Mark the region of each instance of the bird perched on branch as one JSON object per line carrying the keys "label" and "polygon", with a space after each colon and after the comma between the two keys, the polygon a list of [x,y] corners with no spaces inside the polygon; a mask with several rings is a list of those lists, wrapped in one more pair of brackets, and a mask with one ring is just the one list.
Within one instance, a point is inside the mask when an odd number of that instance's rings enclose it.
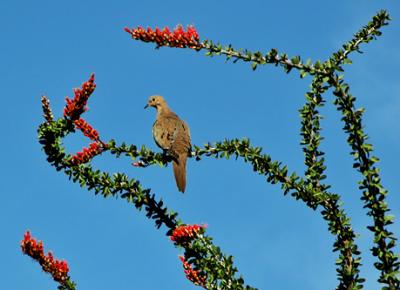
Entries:
{"label": "bird perched on branch", "polygon": [[157,112],[156,120],[154,122],[152,131],[154,140],[159,147],[173,159],[173,170],[177,186],[180,192],[184,192],[186,185],[186,161],[188,156],[191,152],[191,144],[189,126],[182,120],[170,109],[162,96],[155,95],[149,97],[147,104],[144,108],[152,107],[156,108]]}

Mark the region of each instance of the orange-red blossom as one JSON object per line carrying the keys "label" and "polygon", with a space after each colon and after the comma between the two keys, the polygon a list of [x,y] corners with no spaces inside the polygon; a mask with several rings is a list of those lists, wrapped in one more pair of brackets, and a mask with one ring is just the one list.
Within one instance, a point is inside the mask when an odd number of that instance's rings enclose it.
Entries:
{"label": "orange-red blossom", "polygon": [[206,280],[205,276],[200,274],[199,271],[194,270],[192,267],[192,265],[187,262],[183,256],[179,256],[179,257],[182,262],[185,274],[188,280],[195,284],[196,285],[200,286],[205,287]]}
{"label": "orange-red blossom", "polygon": [[207,226],[203,225],[198,225],[194,224],[196,225],[182,225],[175,228],[170,237],[171,241],[173,241],[177,244],[184,244],[182,243],[188,242],[197,236],[200,230],[204,229]]}
{"label": "orange-red blossom", "polygon": [[126,27],[125,31],[131,34],[132,38],[146,42],[156,42],[158,47],[162,46],[166,46],[182,48],[200,49],[201,45],[199,41],[199,36],[194,26],[187,26],[187,30],[185,31],[182,26],[179,25],[171,32],[167,26],[161,30],[156,27],[155,31],[150,27],[146,29],[139,27],[130,29]]}
{"label": "orange-red blossom", "polygon": [[[181,245],[186,244],[197,237],[201,231],[205,229],[206,225],[200,225],[194,224],[196,225],[182,225],[175,228],[170,237],[171,241],[172,241],[176,244]],[[188,280],[189,280],[196,285],[204,287],[206,280],[205,276],[198,271],[193,269],[191,264],[187,262],[183,256],[178,256],[182,262],[185,274]]]}
{"label": "orange-red blossom", "polygon": [[99,142],[92,142],[89,146],[89,148],[83,148],[83,150],[82,151],[77,153],[71,157],[70,161],[73,165],[77,165],[81,164],[86,163],[92,159],[95,156],[99,154],[103,151],[103,146],[104,145]]}
{"label": "orange-red blossom", "polygon": [[89,138],[93,141],[99,141],[99,133],[89,124],[82,118],[79,119],[74,121],[75,127],[81,131],[85,136]]}
{"label": "orange-red blossom", "polygon": [[85,136],[89,138],[93,141],[88,148],[83,148],[82,150],[71,157],[70,161],[72,165],[77,165],[88,162],[95,156],[99,154],[103,151],[106,146],[100,139],[98,131],[91,126],[82,118],[80,118],[81,114],[87,110],[87,106],[86,106],[88,99],[95,89],[96,85],[94,82],[94,74],[92,74],[88,81],[84,82],[81,87],[74,90],[74,99],[65,98],[67,103],[64,109],[64,116],[73,122],[75,127],[81,131]]}
{"label": "orange-red blossom", "polygon": [[68,265],[66,261],[61,261],[54,258],[52,253],[48,251],[47,255],[44,254],[42,241],[37,242],[35,238],[31,237],[30,232],[28,231],[24,234],[24,238],[21,242],[21,248],[24,253],[29,256],[38,261],[44,271],[49,273],[53,278],[56,281],[63,284],[69,279],[68,273],[69,271]]}
{"label": "orange-red blossom", "polygon": [[70,118],[71,120],[75,120],[79,119],[82,113],[87,110],[86,104],[89,97],[93,92],[97,85],[94,82],[94,74],[92,74],[88,81],[84,82],[81,87],[74,90],[74,97],[72,100],[66,97],[66,101],[67,103],[64,109],[64,116]]}

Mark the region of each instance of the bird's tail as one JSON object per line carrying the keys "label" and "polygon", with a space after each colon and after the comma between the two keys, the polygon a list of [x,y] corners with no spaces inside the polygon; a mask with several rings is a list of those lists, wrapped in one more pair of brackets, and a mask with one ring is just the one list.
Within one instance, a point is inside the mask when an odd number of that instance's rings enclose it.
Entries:
{"label": "bird's tail", "polygon": [[185,154],[179,154],[177,160],[173,160],[173,170],[177,186],[179,191],[183,193],[184,193],[186,185],[186,167],[187,153]]}

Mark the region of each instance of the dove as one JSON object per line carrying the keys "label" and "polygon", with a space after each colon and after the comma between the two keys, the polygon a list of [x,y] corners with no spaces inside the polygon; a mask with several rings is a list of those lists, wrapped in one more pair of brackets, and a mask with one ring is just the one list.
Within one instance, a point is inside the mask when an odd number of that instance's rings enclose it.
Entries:
{"label": "dove", "polygon": [[186,162],[187,158],[191,153],[191,148],[190,131],[188,125],[182,120],[171,110],[162,96],[155,95],[149,97],[147,104],[144,108],[153,107],[157,110],[156,120],[153,125],[152,132],[154,140],[159,147],[173,159],[173,170],[177,186],[180,192],[184,193],[186,186]]}

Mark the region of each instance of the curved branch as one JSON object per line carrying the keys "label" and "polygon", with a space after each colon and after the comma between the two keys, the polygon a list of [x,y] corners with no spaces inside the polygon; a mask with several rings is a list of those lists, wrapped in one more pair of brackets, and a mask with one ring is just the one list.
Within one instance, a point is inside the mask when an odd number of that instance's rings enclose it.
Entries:
{"label": "curved branch", "polygon": [[343,129],[348,135],[347,141],[351,148],[351,154],[354,159],[353,167],[357,169],[362,174],[363,178],[359,183],[363,195],[361,199],[364,201],[365,207],[369,209],[368,214],[373,220],[373,225],[368,227],[374,234],[374,242],[376,245],[371,250],[373,255],[377,257],[379,262],[374,263],[375,267],[381,272],[379,282],[387,284],[390,290],[400,289],[400,279],[398,275],[400,267],[400,262],[398,257],[394,252],[396,238],[393,233],[386,228],[393,223],[393,217],[387,214],[390,210],[386,201],[387,190],[382,186],[378,168],[374,164],[380,160],[376,157],[371,155],[373,148],[372,144],[365,143],[368,137],[364,132],[362,124],[362,116],[364,109],[356,109],[354,105],[356,98],[349,93],[349,85],[344,82],[337,74],[329,79],[330,85],[334,87],[334,95],[337,97],[334,102],[338,110],[342,112],[344,125]]}
{"label": "curved branch", "polygon": [[376,14],[370,22],[354,35],[354,38],[349,41],[342,46],[343,48],[334,53],[333,54],[329,61],[332,67],[335,67],[335,70],[342,71],[341,64],[348,64],[352,62],[348,58],[349,54],[355,51],[361,53],[360,48],[361,43],[369,43],[369,42],[382,34],[379,30],[384,26],[388,25],[388,21],[391,20],[388,13],[383,9]]}
{"label": "curved branch", "polygon": [[[343,290],[350,289],[362,283],[364,279],[360,278],[358,269],[361,260],[357,245],[354,242],[356,236],[343,209],[340,208],[338,195],[326,192],[326,187],[323,191],[294,174],[288,175],[286,166],[282,166],[279,162],[274,161],[267,155],[261,153],[261,148],[256,147],[252,147],[247,139],[241,140],[227,140],[213,144],[207,144],[202,148],[194,146],[195,150],[192,154],[198,161],[204,156],[218,158],[230,157],[235,156],[236,158],[241,157],[246,162],[253,164],[253,170],[267,177],[267,181],[273,184],[280,183],[282,188],[286,194],[291,192],[292,196],[305,202],[310,208],[315,209],[320,205],[323,209],[321,213],[324,219],[328,221],[329,230],[336,238],[334,245],[334,251],[340,251],[340,255],[337,262],[340,283],[337,289]],[[168,162],[162,154],[153,152],[142,146],[140,152],[134,145],[128,146],[124,144],[118,148],[113,141],[107,144],[109,149],[116,154],[125,154],[128,156],[147,161],[147,165],[154,164],[164,164]]]}
{"label": "curved branch", "polygon": [[244,50],[240,49],[236,50],[231,46],[233,45],[223,46],[220,44],[215,44],[209,40],[204,40],[200,45],[200,49],[208,50],[206,55],[210,56],[219,55],[225,55],[228,61],[232,58],[234,63],[239,60],[247,62],[251,62],[254,71],[258,65],[274,64],[275,66],[281,65],[288,74],[292,69],[297,69],[301,71],[301,76],[304,77],[306,73],[313,74],[320,72],[320,65],[318,62],[316,65],[312,64],[309,60],[306,63],[302,62],[300,56],[297,56],[290,58],[284,53],[280,53],[275,49],[271,49],[268,53],[264,54],[259,51],[255,52],[246,49]]}
{"label": "curved branch", "polygon": [[[323,139],[320,134],[320,121],[322,117],[319,113],[318,109],[324,105],[325,101],[322,96],[329,87],[324,85],[326,78],[318,74],[314,76],[311,86],[311,91],[306,93],[306,104],[300,109],[301,123],[301,130],[303,150],[305,155],[305,164],[307,168],[305,172],[305,184],[325,194],[330,187],[320,182],[327,177],[323,174],[326,168],[324,164],[324,157],[325,153],[319,149],[320,143]],[[321,204],[324,210],[321,213],[323,217],[328,223],[331,233],[336,236],[336,240],[333,246],[333,251],[340,251],[339,257],[336,263],[338,276],[340,283],[337,290],[353,289],[361,286],[364,279],[359,277],[359,267],[361,263],[360,253],[357,246],[354,241],[356,236],[350,224],[349,219],[343,209],[341,209],[338,203],[338,199],[330,199]]]}
{"label": "curved branch", "polygon": [[[303,142],[307,168],[305,180],[294,173],[289,176],[287,167],[276,161],[272,161],[269,155],[261,154],[261,148],[250,146],[249,140],[227,140],[200,148],[196,146],[192,156],[199,160],[204,156],[219,158],[235,156],[253,164],[253,170],[265,176],[271,184],[280,183],[285,195],[290,192],[292,196],[303,201],[314,210],[321,205],[323,218],[328,221],[330,232],[336,236],[334,251],[340,250],[337,270],[340,282],[338,289],[359,289],[364,279],[359,277],[360,254],[354,242],[355,236],[345,212],[340,208],[338,195],[327,192],[328,186],[321,184],[324,174],[324,165],[323,152],[318,149],[321,138],[319,132],[319,115],[316,109],[324,103],[320,96],[330,87],[334,87],[334,93],[337,97],[335,103],[343,113],[344,129],[349,135],[348,139],[355,161],[354,166],[365,176],[360,187],[363,191],[363,198],[375,225],[368,228],[374,232],[376,245],[371,251],[380,260],[374,265],[382,272],[378,282],[388,284],[389,289],[399,289],[400,283],[397,275],[400,265],[397,257],[391,249],[395,247],[395,237],[386,227],[392,223],[392,218],[386,214],[389,210],[385,201],[386,191],[381,185],[378,170],[373,164],[379,160],[368,155],[372,150],[372,145],[364,143],[366,136],[362,130],[361,122],[362,110],[355,110],[354,105],[355,98],[348,93],[350,87],[335,73],[342,70],[342,64],[351,63],[347,56],[354,51],[359,51],[360,43],[366,43],[382,33],[378,30],[387,23],[389,17],[385,11],[381,11],[340,50],[324,63],[308,61],[304,64],[298,56],[289,59],[285,53],[279,54],[274,48],[264,55],[260,52],[251,52],[247,50],[235,50],[230,46],[215,45],[210,41],[200,42],[196,30],[190,26],[186,32],[181,26],[171,32],[167,29],[162,30],[126,29],[133,38],[148,42],[156,42],[158,47],[165,46],[207,50],[209,55],[224,55],[235,62],[239,60],[251,62],[254,70],[258,65],[273,64],[282,66],[287,73],[294,68],[300,70],[301,78],[308,74],[315,75],[311,92],[307,93],[308,103],[301,109]],[[109,150],[118,156],[124,154],[140,161],[133,165],[146,166],[157,163],[163,165],[171,161],[168,156],[150,151],[144,146],[139,150],[133,145],[116,146],[115,142],[103,143],[88,124],[78,118],[84,112],[87,98],[95,87],[92,77],[81,89],[76,91],[76,99],[68,101],[68,107],[64,113],[66,118],[54,122],[51,111],[43,110],[47,123],[42,124],[39,130],[40,140],[47,155],[47,160],[59,170],[63,170],[76,182],[106,196],[119,194],[140,209],[144,206],[148,217],[154,219],[158,228],[164,225],[168,227],[168,236],[180,223],[175,212],[168,212],[162,201],[156,201],[154,194],[150,195],[150,189],[143,189],[137,180],[130,180],[125,174],[117,173],[111,177],[108,173],[93,170],[89,165],[82,165],[103,151]],[[243,289],[243,279],[234,277],[237,269],[232,266],[232,257],[226,257],[211,242],[211,238],[201,235],[185,247],[184,268],[188,273],[206,273],[205,269],[217,269],[207,277],[206,285],[201,286],[216,289]],[[66,154],[61,144],[61,138],[75,130],[77,128],[94,141],[90,148],[71,157]],[[189,263],[193,263],[198,269],[193,271]],[[247,285],[245,289],[253,289]],[[73,107],[79,103],[78,108]]]}
{"label": "curved branch", "polygon": [[[89,164],[77,164],[71,163],[71,157],[65,153],[65,150],[62,145],[61,139],[70,133],[74,132],[73,121],[63,118],[56,121],[46,122],[40,125],[39,130],[39,140],[42,145],[47,157],[48,162],[54,166],[59,171],[64,171],[73,182],[79,182],[81,187],[86,187],[90,190],[94,190],[96,194],[100,193],[105,197],[119,195],[140,210],[144,208],[147,217],[154,220],[157,228],[159,228],[164,225],[168,228],[166,235],[171,236],[173,232],[178,226],[182,225],[181,221],[177,219],[177,213],[168,209],[164,205],[162,199],[156,200],[155,194],[151,194],[149,189],[144,189],[138,180],[130,179],[124,173],[114,173],[111,177],[110,173],[93,170]],[[233,266],[233,257],[224,255],[219,248],[212,243],[212,238],[203,235],[191,243],[182,245],[185,251],[185,267],[191,264],[195,265],[196,269],[191,271],[204,273],[204,285],[200,285],[207,289],[226,289],[223,285],[231,285],[237,289],[242,289],[257,290],[255,288],[245,285],[242,277],[236,277],[237,268]],[[107,144],[105,144],[104,150],[109,150]],[[147,150],[148,153],[152,151]]]}

